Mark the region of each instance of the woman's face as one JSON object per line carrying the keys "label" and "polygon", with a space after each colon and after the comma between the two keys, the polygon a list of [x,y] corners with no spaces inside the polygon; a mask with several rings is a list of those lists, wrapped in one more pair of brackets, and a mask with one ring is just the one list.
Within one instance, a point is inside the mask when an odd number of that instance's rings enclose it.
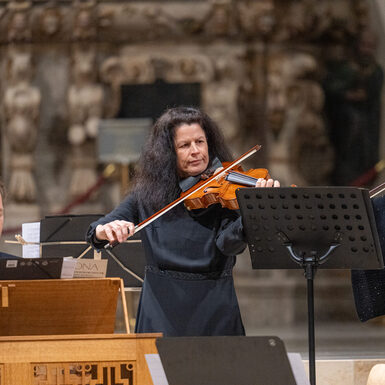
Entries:
{"label": "woman's face", "polygon": [[200,125],[196,123],[190,124],[183,124],[176,128],[175,132],[174,143],[177,159],[177,167],[179,176],[184,178],[190,176],[194,176],[199,174],[206,170],[209,162],[208,147],[207,141],[205,133]]}

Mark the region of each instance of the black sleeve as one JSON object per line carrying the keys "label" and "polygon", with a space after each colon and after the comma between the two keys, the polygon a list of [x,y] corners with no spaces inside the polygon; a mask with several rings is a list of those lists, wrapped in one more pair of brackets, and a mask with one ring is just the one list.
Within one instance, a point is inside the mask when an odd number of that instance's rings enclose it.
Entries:
{"label": "black sleeve", "polygon": [[247,245],[244,234],[243,227],[242,218],[237,210],[232,210],[224,209],[220,228],[217,235],[216,240],[216,246],[224,255],[231,256],[239,254],[244,251]]}
{"label": "black sleeve", "polygon": [[105,224],[111,222],[115,220],[123,220],[135,223],[136,225],[138,222],[138,211],[137,202],[133,196],[129,196],[119,204],[115,209],[105,216],[90,224],[86,234],[86,241],[90,243],[94,248],[99,249],[103,248],[109,241],[100,241],[96,239],[95,235],[95,231],[96,227],[100,224]]}

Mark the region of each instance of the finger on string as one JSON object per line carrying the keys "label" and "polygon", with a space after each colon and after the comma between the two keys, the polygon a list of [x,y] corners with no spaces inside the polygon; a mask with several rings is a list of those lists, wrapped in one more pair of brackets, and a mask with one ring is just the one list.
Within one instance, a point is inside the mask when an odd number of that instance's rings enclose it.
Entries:
{"label": "finger on string", "polygon": [[266,187],[272,187],[274,182],[273,179],[268,179],[266,183]]}

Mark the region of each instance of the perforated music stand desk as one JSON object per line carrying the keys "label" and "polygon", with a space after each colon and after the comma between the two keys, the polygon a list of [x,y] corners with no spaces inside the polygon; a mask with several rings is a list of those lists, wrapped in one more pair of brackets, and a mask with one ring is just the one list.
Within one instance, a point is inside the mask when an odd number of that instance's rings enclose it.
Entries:
{"label": "perforated music stand desk", "polygon": [[243,188],[237,190],[237,198],[241,211],[253,269],[304,269],[307,285],[309,336],[309,368],[311,385],[315,385],[314,304],[313,285],[314,276],[318,268],[331,269],[381,269],[384,265],[368,189],[349,187],[313,187],[295,188]]}
{"label": "perforated music stand desk", "polygon": [[211,337],[166,337],[157,339],[156,344],[169,385],[212,385],[216,384],[227,385],[295,385],[296,383],[283,342],[277,337],[253,337],[235,336],[221,337],[213,336]]}

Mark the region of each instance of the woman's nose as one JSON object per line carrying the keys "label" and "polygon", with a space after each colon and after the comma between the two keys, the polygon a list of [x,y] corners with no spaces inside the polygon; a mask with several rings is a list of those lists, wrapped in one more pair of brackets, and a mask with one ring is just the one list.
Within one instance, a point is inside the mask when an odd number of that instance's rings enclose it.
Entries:
{"label": "woman's nose", "polygon": [[199,149],[197,145],[198,144],[192,143],[191,148],[191,152],[194,153],[199,152]]}

